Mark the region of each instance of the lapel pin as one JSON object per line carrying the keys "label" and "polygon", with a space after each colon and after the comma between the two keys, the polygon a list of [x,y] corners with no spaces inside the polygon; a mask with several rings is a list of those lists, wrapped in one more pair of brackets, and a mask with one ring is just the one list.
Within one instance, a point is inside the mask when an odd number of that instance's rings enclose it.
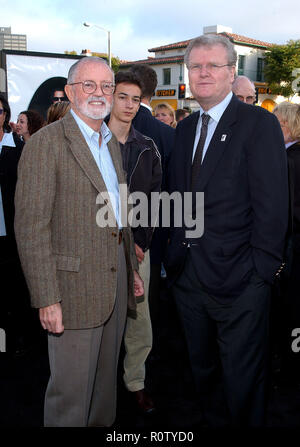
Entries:
{"label": "lapel pin", "polygon": [[224,142],[226,139],[227,135],[225,134],[224,133],[221,137],[221,141]]}

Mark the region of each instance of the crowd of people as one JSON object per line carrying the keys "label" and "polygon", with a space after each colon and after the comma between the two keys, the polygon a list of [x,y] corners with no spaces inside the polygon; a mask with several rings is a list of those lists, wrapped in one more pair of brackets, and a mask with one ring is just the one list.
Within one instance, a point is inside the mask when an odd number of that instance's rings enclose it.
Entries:
{"label": "crowd of people", "polygon": [[[17,344],[28,331],[28,320],[35,326],[38,321],[47,333],[50,377],[45,397],[44,426],[112,426],[116,416],[117,368],[122,339],[125,349],[123,381],[137,408],[145,414],[155,411],[156,405],[145,385],[147,356],[160,350],[158,343],[161,271],[163,265],[185,337],[196,393],[208,426],[215,427],[218,417],[211,398],[221,364],[227,427],[261,427],[265,424],[270,336],[269,332],[272,295],[277,293],[284,304],[285,317],[281,325],[282,341],[278,351],[282,361],[282,381],[299,383],[299,355],[291,350],[291,332],[300,325],[300,310],[298,296],[298,268],[300,264],[300,216],[299,212],[300,144],[300,106],[287,102],[277,105],[272,113],[254,105],[256,98],[254,85],[246,76],[235,76],[236,54],[233,44],[222,35],[205,35],[191,41],[185,55],[191,92],[199,105],[199,111],[193,113],[187,108],[175,110],[166,102],[150,107],[157,83],[155,71],[148,65],[135,65],[128,71],[120,71],[115,75],[105,61],[96,57],[82,58],[70,68],[63,96],[58,96],[49,108],[46,121],[34,110],[21,111],[16,124],[10,122],[10,108],[5,97],[0,95],[1,204],[1,274],[17,303],[8,312],[15,337],[11,350],[17,350]],[[179,193],[182,199],[182,222],[179,226],[174,215],[168,228],[162,225],[162,208],[159,202],[154,207],[151,198],[160,192]],[[192,231],[200,218],[204,220],[204,231],[195,237]],[[142,193],[147,205],[140,198],[131,208],[129,197]],[[204,192],[204,206],[198,206],[199,192]],[[147,224],[141,224],[141,214],[147,216]],[[129,219],[136,207],[135,220]],[[190,204],[188,220],[185,211]]]}

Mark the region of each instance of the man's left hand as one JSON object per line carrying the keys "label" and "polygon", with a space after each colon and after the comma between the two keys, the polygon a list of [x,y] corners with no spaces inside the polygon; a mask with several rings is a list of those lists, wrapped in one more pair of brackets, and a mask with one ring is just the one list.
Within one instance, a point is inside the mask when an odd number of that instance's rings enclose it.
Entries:
{"label": "man's left hand", "polygon": [[134,271],[134,294],[136,297],[141,296],[144,294],[144,286],[143,281],[137,271]]}
{"label": "man's left hand", "polygon": [[142,248],[135,243],[135,250],[138,262],[140,263],[144,260],[144,256],[145,256],[143,251]]}

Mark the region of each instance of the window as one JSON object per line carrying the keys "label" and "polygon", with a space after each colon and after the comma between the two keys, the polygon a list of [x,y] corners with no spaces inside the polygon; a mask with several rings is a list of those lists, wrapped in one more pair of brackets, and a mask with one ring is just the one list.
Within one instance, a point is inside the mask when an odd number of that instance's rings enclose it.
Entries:
{"label": "window", "polygon": [[171,83],[171,68],[167,68],[163,69],[163,85],[170,85]]}
{"label": "window", "polygon": [[259,81],[264,81],[263,70],[264,66],[264,62],[263,58],[258,58],[257,61],[257,71],[256,80]]}
{"label": "window", "polygon": [[238,58],[238,75],[242,75],[244,74],[245,62],[245,55],[239,55]]}

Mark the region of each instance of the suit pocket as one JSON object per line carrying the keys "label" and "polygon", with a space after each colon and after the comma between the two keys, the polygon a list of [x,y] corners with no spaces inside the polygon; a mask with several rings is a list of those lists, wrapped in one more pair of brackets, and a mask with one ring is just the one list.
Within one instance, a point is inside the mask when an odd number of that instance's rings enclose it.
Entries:
{"label": "suit pocket", "polygon": [[79,272],[80,262],[80,257],[76,256],[69,256],[56,254],[55,256],[56,260],[56,266],[57,270],[70,271],[75,272]]}

